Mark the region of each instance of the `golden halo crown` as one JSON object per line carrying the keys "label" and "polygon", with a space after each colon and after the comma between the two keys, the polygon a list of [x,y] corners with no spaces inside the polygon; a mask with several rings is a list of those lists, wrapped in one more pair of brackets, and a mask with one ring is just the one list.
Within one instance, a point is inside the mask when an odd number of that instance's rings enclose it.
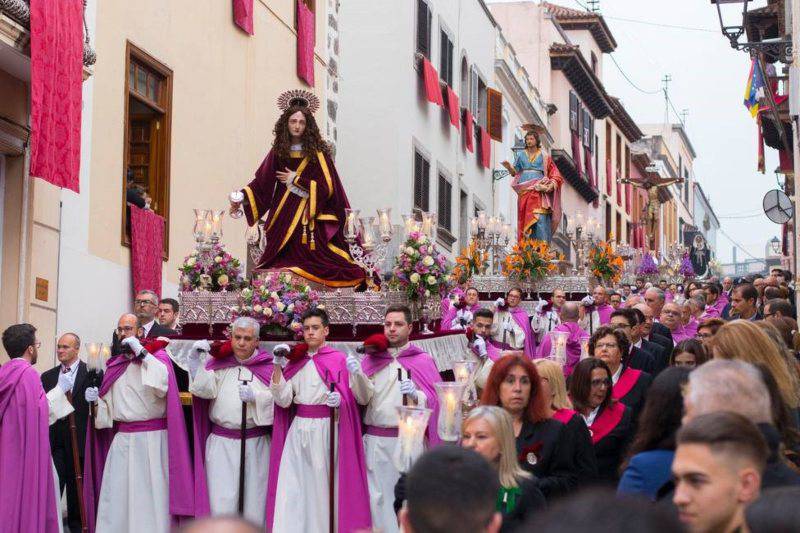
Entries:
{"label": "golden halo crown", "polygon": [[284,92],[278,97],[277,104],[281,112],[283,112],[293,106],[307,107],[313,115],[320,107],[319,98],[312,92],[302,89],[293,89]]}

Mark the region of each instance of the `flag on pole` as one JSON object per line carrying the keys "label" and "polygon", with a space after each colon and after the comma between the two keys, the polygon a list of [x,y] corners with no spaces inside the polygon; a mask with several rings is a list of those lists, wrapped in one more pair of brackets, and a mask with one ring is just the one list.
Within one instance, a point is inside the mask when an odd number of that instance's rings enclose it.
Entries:
{"label": "flag on pole", "polygon": [[747,80],[744,97],[744,104],[750,112],[752,118],[757,116],[759,109],[759,100],[765,97],[765,80],[757,59],[752,59],[750,72]]}

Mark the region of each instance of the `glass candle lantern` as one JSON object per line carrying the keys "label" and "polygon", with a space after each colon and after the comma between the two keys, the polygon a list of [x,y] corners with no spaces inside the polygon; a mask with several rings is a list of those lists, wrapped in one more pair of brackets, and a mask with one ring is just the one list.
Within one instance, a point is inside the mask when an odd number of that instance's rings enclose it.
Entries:
{"label": "glass candle lantern", "polygon": [[477,367],[477,362],[470,360],[453,361],[452,368],[457,382],[465,384],[465,391],[462,397],[462,401],[467,408],[473,408],[478,402],[477,393],[474,382],[475,374]]}
{"label": "glass candle lantern", "polygon": [[569,333],[564,331],[550,331],[551,339],[551,351],[549,355],[549,359],[553,360],[563,367],[566,363],[566,344],[568,339]]}
{"label": "glass candle lantern", "polygon": [[399,406],[395,408],[398,413],[398,438],[393,455],[393,463],[400,472],[408,472],[415,460],[424,452],[424,437],[432,411],[431,409],[407,406]]}
{"label": "glass candle lantern", "polygon": [[439,405],[439,412],[437,428],[437,432],[442,440],[454,442],[460,438],[461,425],[463,417],[462,410],[462,399],[466,385],[465,383],[455,382],[440,382],[435,384]]}

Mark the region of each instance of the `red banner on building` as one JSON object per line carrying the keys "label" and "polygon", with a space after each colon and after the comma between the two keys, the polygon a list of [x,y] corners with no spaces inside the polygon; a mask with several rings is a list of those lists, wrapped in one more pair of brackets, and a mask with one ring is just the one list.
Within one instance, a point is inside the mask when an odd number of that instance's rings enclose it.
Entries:
{"label": "red banner on building", "polygon": [[450,121],[457,131],[459,130],[459,101],[458,97],[455,93],[452,88],[448,86],[446,90],[447,92],[447,104]]}
{"label": "red banner on building", "polygon": [[469,109],[465,109],[464,118],[464,125],[465,123],[464,132],[465,146],[468,151],[474,152],[474,120],[472,115]]}
{"label": "red banner on building", "polygon": [[129,204],[131,217],[131,269],[134,295],[142,290],[153,290],[160,298],[162,283],[162,258],[164,246],[164,218],[150,210],[142,209]]}
{"label": "red banner on building", "polygon": [[83,51],[83,6],[81,0],[32,0],[30,4],[31,54],[31,148],[30,175],[43,179],[57,186],[79,192]]}
{"label": "red banner on building", "polygon": [[315,27],[315,14],[302,1],[298,1],[296,17],[297,21],[297,76],[311,87],[315,86],[314,67]]}
{"label": "red banner on building", "polygon": [[442,94],[442,91],[439,84],[439,77],[438,73],[431,63],[427,58],[423,57],[422,59],[423,67],[423,79],[426,99],[430,102],[440,106],[444,105]]}
{"label": "red banner on building", "polygon": [[254,27],[253,23],[254,17],[254,0],[233,0],[233,11],[234,21],[237,26],[250,35],[254,35]]}

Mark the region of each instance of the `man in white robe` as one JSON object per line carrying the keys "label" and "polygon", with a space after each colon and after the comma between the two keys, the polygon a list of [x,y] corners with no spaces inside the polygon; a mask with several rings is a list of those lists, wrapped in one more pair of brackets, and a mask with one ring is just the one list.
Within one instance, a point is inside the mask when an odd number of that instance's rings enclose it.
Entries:
{"label": "man in white robe", "polygon": [[[433,360],[430,355],[408,342],[412,327],[411,312],[408,307],[400,305],[388,307],[384,321],[384,333],[389,348],[368,355],[362,363],[352,355],[347,356],[347,367],[350,374],[350,384],[358,403],[367,407],[364,417],[365,433],[363,439],[367,465],[367,477],[369,485],[371,513],[374,527],[387,533],[399,531],[394,508],[394,489],[400,474],[392,459],[398,440],[398,416],[397,407],[403,405],[404,396],[413,405],[435,409],[436,405],[433,384],[441,380]],[[433,430],[428,432],[436,437],[434,425]]]}
{"label": "man in white robe", "polygon": [[232,353],[216,353],[214,357],[201,365],[201,354],[212,351],[208,341],[196,341],[188,361],[190,374],[192,378],[189,389],[194,396],[209,402],[196,401],[194,409],[201,409],[211,424],[210,434],[200,435],[200,423],[195,426],[198,439],[205,438],[205,470],[211,515],[232,515],[238,512],[241,445],[242,403],[246,403],[246,418],[244,517],[255,524],[263,524],[265,520],[268,473],[269,469],[269,441],[268,430],[273,421],[273,399],[269,386],[272,370],[272,355],[258,349],[259,325],[253,318],[240,317],[233,323],[230,347]]}

